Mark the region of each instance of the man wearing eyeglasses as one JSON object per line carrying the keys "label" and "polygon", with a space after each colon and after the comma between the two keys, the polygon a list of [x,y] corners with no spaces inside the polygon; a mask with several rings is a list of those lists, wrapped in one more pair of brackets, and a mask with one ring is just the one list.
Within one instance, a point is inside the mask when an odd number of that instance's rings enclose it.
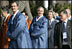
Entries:
{"label": "man wearing eyeglasses", "polygon": [[60,17],[61,21],[55,25],[54,36],[54,45],[56,49],[62,49],[60,48],[65,49],[70,49],[71,48],[72,49],[71,45],[72,47],[71,43],[72,45],[72,37],[71,39],[72,35],[72,21],[67,19],[67,12],[66,11],[62,11],[60,14]]}

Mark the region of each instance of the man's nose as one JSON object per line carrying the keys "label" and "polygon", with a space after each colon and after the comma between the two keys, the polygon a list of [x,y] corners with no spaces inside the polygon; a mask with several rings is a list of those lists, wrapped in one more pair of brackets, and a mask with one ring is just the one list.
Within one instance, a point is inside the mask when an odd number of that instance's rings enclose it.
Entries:
{"label": "man's nose", "polygon": [[13,6],[12,8],[14,8]]}

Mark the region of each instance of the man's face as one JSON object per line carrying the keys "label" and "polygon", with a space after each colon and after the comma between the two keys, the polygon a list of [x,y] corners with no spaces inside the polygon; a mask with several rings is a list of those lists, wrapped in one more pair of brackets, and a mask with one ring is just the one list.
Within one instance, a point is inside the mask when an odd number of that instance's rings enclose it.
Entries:
{"label": "man's face", "polygon": [[52,12],[49,12],[48,14],[48,18],[51,19],[53,18],[53,16]]}
{"label": "man's face", "polygon": [[63,21],[67,19],[67,18],[66,14],[61,13],[60,15],[61,21]]}
{"label": "man's face", "polygon": [[12,3],[11,7],[13,12],[16,12],[18,9],[18,7],[16,3]]}
{"label": "man's face", "polygon": [[42,8],[38,8],[38,14],[39,16],[43,15],[44,11]]}

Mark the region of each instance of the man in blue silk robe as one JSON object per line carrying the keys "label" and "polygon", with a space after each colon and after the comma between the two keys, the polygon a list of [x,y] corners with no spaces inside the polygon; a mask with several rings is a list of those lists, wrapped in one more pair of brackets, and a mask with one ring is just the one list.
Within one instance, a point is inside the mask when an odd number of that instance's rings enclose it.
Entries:
{"label": "man in blue silk robe", "polygon": [[9,47],[10,49],[15,48],[32,48],[31,41],[29,33],[26,22],[25,17],[24,15],[19,12],[18,8],[18,4],[15,2],[14,2],[11,4],[12,8],[13,14],[10,19],[7,25],[8,25],[8,28],[7,35],[10,39],[11,40],[9,44]]}
{"label": "man in blue silk robe", "polygon": [[43,7],[39,7],[38,10],[38,16],[34,17],[30,26],[30,29],[29,30],[31,34],[32,43],[32,47],[35,48],[48,48],[48,21],[46,17],[44,15],[43,17],[44,9]]}

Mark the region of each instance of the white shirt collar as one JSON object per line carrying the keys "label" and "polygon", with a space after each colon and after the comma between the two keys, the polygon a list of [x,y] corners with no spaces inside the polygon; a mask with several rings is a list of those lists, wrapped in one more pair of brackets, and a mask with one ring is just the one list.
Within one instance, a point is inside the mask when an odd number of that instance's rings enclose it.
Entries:
{"label": "white shirt collar", "polygon": [[14,19],[19,10],[17,10],[14,15],[13,14],[12,21]]}
{"label": "white shirt collar", "polygon": [[38,20],[36,16],[36,21],[37,21],[44,16],[42,15],[43,16],[39,16]]}
{"label": "white shirt collar", "polygon": [[5,22],[6,21],[9,15],[8,13],[4,21]]}
{"label": "white shirt collar", "polygon": [[71,20],[71,16],[67,19],[70,20]]}
{"label": "white shirt collar", "polygon": [[52,17],[51,22],[54,21],[54,17],[53,19]]}
{"label": "white shirt collar", "polygon": [[67,23],[68,19],[67,19],[63,22],[66,22],[64,24],[66,29],[67,26]]}
{"label": "white shirt collar", "polygon": [[68,19],[67,19],[63,22],[66,22],[67,24]]}
{"label": "white shirt collar", "polygon": [[49,19],[49,23],[51,26],[51,24],[54,20],[54,19],[53,17],[50,21]]}

